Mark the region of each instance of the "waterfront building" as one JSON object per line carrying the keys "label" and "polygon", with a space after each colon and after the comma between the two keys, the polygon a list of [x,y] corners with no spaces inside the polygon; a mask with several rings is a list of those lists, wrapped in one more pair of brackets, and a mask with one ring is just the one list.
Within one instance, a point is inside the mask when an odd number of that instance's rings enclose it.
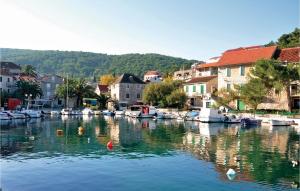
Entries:
{"label": "waterfront building", "polygon": [[16,81],[13,75],[6,69],[1,69],[0,74],[0,88],[1,92],[4,91],[2,92],[13,93],[16,89]]}
{"label": "waterfront building", "polygon": [[[288,63],[295,63],[299,64],[299,47],[287,49],[280,49],[276,46],[271,46],[267,47],[263,46],[253,46],[251,47],[244,47],[225,51],[217,61],[208,63],[202,64],[198,66],[198,70],[203,71],[202,74],[206,71],[211,74],[215,73],[218,77],[217,76],[218,81],[217,84],[218,90],[225,89],[229,90],[234,88],[234,84],[238,85],[245,84],[248,80],[248,75],[250,71],[254,66],[255,62],[261,59],[276,59],[283,62],[283,64]],[[258,109],[272,109],[287,110],[287,98],[284,92],[282,92],[279,94],[272,93],[265,102],[259,105]],[[299,82],[294,82],[293,86],[291,87],[293,103],[294,108],[299,106]],[[231,104],[231,106],[237,109],[242,110],[246,110],[246,105],[240,100],[236,100],[236,102]]]}
{"label": "waterfront building", "polygon": [[124,73],[111,85],[110,86],[111,94],[111,98],[115,101],[119,102],[126,103],[129,105],[134,104],[138,102],[141,102],[142,98],[142,94],[145,87],[145,82],[144,82],[133,74]]}
{"label": "waterfront building", "polygon": [[63,100],[58,98],[56,95],[56,89],[59,85],[63,84],[63,78],[57,75],[46,75],[42,77],[41,76],[40,82],[43,93],[43,95],[40,100],[41,102],[42,100],[45,104],[49,104],[49,106],[54,107],[59,107],[63,105]]}
{"label": "waterfront building", "polygon": [[14,75],[12,76],[16,75],[19,75],[21,72],[21,66],[16,64],[12,62],[7,62],[1,61],[0,64],[0,68],[4,70],[7,70],[9,74]]}

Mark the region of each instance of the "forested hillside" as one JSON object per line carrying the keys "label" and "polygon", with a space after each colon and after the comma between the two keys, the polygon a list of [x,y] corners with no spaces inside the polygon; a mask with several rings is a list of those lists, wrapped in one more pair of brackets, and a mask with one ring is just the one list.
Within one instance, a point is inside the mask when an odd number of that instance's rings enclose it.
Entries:
{"label": "forested hillside", "polygon": [[125,72],[129,72],[141,76],[148,70],[158,70],[163,73],[172,72],[181,68],[188,68],[196,61],[156,54],[134,54],[114,55],[110,55],[98,53],[70,51],[44,51],[34,50],[1,48],[0,51],[1,61],[11,61],[21,65],[31,64],[41,73],[47,73],[60,74],[67,73],[84,77],[91,77],[95,76],[97,77],[103,74],[110,73],[120,74]]}

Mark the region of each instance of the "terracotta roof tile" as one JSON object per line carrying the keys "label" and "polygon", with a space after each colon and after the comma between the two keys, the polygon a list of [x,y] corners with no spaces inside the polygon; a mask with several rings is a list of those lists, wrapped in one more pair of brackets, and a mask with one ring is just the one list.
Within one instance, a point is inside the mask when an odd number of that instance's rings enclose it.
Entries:
{"label": "terracotta roof tile", "polygon": [[109,91],[108,86],[109,85],[98,85],[98,87],[100,91],[100,92],[105,93],[103,92],[108,92]]}
{"label": "terracotta roof tile", "polygon": [[190,80],[186,82],[185,83],[185,84],[189,84],[203,82],[207,82],[211,80],[212,79],[217,78],[217,75],[214,75],[210,76],[206,76],[193,78]]}
{"label": "terracotta roof tile", "polygon": [[157,71],[148,71],[144,74],[147,75],[159,75],[161,74]]}
{"label": "terracotta roof tile", "polygon": [[247,47],[228,50],[223,53],[219,61],[214,63],[208,63],[199,65],[198,68],[217,67],[233,65],[247,64],[251,64],[261,59],[272,59],[277,48],[276,46],[262,47],[264,46],[253,46],[251,47]]}
{"label": "terracotta roof tile", "polygon": [[288,48],[282,49],[281,50],[279,54],[278,60],[285,62],[299,62],[300,58],[300,47],[296,47],[292,48]]}

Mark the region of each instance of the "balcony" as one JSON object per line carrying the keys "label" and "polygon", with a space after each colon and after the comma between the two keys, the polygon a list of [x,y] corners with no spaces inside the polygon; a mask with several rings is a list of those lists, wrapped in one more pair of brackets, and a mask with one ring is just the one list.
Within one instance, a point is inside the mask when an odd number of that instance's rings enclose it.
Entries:
{"label": "balcony", "polygon": [[6,87],[10,88],[15,87],[16,87],[16,83],[14,82],[6,82]]}

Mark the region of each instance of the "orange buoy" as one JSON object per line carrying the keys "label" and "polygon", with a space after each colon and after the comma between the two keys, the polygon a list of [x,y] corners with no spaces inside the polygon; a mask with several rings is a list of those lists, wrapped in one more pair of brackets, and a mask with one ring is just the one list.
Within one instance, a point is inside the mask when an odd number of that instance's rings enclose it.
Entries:
{"label": "orange buoy", "polygon": [[80,126],[78,129],[78,135],[83,135],[84,133],[84,128]]}
{"label": "orange buoy", "polygon": [[63,134],[63,130],[60,129],[56,130],[57,137],[58,136],[62,136]]}
{"label": "orange buoy", "polygon": [[112,150],[113,148],[113,144],[111,140],[107,143],[107,148],[108,150]]}

